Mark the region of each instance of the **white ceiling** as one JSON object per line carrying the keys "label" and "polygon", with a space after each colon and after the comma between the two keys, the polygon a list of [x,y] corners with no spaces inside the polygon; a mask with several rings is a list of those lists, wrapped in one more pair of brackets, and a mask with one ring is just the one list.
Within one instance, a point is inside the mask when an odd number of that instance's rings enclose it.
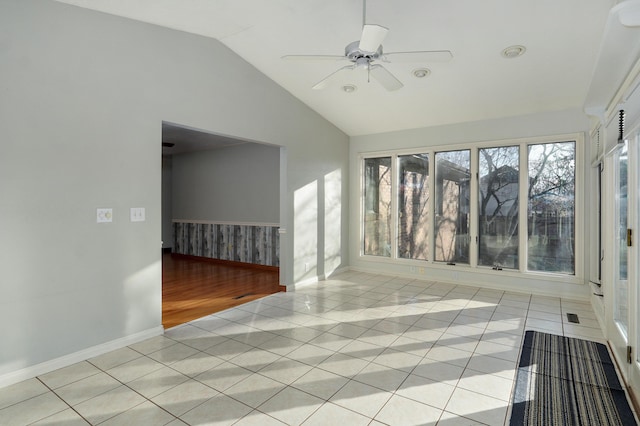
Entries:
{"label": "white ceiling", "polygon": [[[450,50],[454,55],[452,61],[441,63],[392,63],[384,65],[405,85],[399,91],[387,92],[374,81],[368,84],[363,74],[355,72],[344,83],[353,83],[359,88],[353,93],[346,93],[336,84],[322,91],[312,90],[312,86],[345,64],[341,62],[306,62],[281,60],[282,55],[297,54],[343,55],[346,44],[359,39],[362,27],[362,0],[57,0],[62,2],[201,35],[216,38],[292,94],[349,135],[358,135],[527,114],[543,111],[582,108],[589,90],[609,10],[615,4],[615,0],[368,0],[366,21],[387,27],[391,30],[383,43],[385,52],[420,50]],[[524,56],[507,60],[499,53],[509,45],[524,45],[527,50]],[[413,69],[426,66],[433,72],[427,77],[419,80],[411,75]]]}

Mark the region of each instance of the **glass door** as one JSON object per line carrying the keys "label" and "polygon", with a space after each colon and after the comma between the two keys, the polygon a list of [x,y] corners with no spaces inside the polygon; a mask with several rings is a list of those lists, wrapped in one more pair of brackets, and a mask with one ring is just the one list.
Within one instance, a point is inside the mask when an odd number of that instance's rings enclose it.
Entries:
{"label": "glass door", "polygon": [[628,143],[625,141],[623,146],[616,153],[614,159],[615,174],[614,247],[614,256],[613,269],[614,273],[613,302],[613,335],[616,349],[619,353],[620,360],[626,360],[626,352],[629,345],[629,327],[630,323],[629,310],[629,248],[627,244],[627,232],[629,228],[628,199],[628,166],[629,162],[628,149]]}
{"label": "glass door", "polygon": [[614,206],[613,237],[609,240],[613,242],[613,256],[610,275],[613,285],[611,312],[607,317],[608,336],[625,381],[637,392],[640,390],[640,354],[638,354],[640,338],[638,327],[638,307],[636,302],[640,299],[638,288],[638,272],[637,263],[639,259],[636,246],[638,242],[637,236],[632,233],[638,229],[638,203],[637,136],[630,145],[627,139],[620,146],[614,156],[613,161],[615,195]]}

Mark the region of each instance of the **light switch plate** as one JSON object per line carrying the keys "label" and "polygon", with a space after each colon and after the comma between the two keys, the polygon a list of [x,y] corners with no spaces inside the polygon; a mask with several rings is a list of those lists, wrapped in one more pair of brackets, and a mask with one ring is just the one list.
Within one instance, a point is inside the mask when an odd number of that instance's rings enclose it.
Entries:
{"label": "light switch plate", "polygon": [[112,222],[113,220],[113,212],[111,208],[98,208],[97,211],[97,223],[105,223]]}
{"label": "light switch plate", "polygon": [[142,222],[146,220],[145,215],[145,208],[141,207],[137,208],[131,208],[130,211],[130,221],[133,222]]}

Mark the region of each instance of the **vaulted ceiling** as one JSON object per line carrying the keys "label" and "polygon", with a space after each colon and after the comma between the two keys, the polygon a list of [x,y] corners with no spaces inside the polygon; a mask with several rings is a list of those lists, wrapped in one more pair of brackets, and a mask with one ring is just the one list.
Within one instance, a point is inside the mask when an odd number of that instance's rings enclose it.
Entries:
{"label": "vaulted ceiling", "polygon": [[[609,10],[616,2],[612,0],[367,0],[365,22],[386,27],[390,30],[383,43],[384,52],[400,52],[418,50],[450,50],[453,58],[444,62],[400,62],[382,63],[404,86],[398,90],[387,91],[373,79],[368,83],[366,71],[358,70],[342,74],[323,90],[312,90],[313,85],[349,62],[337,61],[285,61],[281,56],[298,54],[343,55],[347,44],[360,39],[363,22],[363,0],[60,0],[58,1],[217,39],[285,89],[349,135],[366,134],[583,107],[591,84]],[[500,54],[506,47],[520,45],[526,48],[524,55],[514,58],[506,58]],[[427,68],[430,72],[425,78],[416,78],[412,72],[418,68]],[[342,89],[348,83],[358,88],[349,94]]]}

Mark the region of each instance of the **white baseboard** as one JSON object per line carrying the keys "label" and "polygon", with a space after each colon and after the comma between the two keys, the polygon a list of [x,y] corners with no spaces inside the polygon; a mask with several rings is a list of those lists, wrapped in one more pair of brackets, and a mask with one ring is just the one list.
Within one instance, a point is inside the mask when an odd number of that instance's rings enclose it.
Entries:
{"label": "white baseboard", "polygon": [[57,358],[34,365],[23,368],[6,374],[0,375],[0,388],[4,387],[74,364],[138,342],[164,334],[164,329],[161,325],[141,332],[108,342],[91,347]]}

